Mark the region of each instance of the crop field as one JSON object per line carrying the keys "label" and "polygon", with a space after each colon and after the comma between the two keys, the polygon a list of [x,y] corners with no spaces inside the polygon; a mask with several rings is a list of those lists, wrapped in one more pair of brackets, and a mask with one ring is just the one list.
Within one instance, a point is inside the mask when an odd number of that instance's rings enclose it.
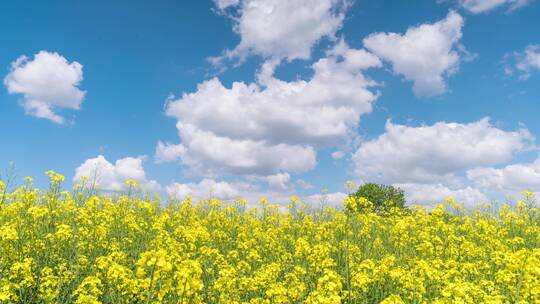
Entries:
{"label": "crop field", "polygon": [[314,304],[333,303],[540,303],[540,211],[532,194],[527,192],[516,207],[501,206],[497,212],[464,210],[453,199],[431,210],[419,208],[373,212],[367,199],[347,198],[342,209],[310,210],[293,196],[285,212],[263,199],[254,207],[248,207],[245,201],[223,202],[213,199],[197,202],[187,198],[181,201],[167,201],[137,193],[135,184],[130,182],[131,190],[124,194],[97,195],[82,184],[69,191],[62,190],[63,176],[50,172],[51,184],[48,190],[35,189],[29,178],[24,186],[10,191],[0,182],[0,302],[5,303],[308,303]]}

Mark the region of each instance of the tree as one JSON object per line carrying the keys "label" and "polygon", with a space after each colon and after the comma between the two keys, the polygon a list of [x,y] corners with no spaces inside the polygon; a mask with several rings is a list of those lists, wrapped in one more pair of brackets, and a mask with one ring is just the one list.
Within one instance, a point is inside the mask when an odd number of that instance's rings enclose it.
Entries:
{"label": "tree", "polygon": [[390,210],[391,208],[406,209],[405,204],[405,199],[404,192],[402,189],[388,185],[379,184],[373,183],[366,183],[360,187],[356,192],[350,195],[358,198],[356,199],[365,198],[373,204],[373,208],[375,212],[385,212]]}

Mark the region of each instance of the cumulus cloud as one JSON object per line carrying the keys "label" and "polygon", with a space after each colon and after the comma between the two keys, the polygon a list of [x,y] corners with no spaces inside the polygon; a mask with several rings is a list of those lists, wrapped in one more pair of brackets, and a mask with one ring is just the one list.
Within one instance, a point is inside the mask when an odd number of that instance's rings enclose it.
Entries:
{"label": "cumulus cloud", "polygon": [[179,183],[175,182],[167,186],[166,187],[166,191],[169,196],[178,199],[185,199],[188,195],[196,199],[214,198],[222,200],[230,200],[238,198],[240,195],[240,190],[238,186],[224,181],[219,182],[212,179],[204,179],[198,183]]}
{"label": "cumulus cloud", "polygon": [[67,59],[55,52],[39,51],[31,61],[27,56],[22,56],[12,63],[9,74],[5,77],[4,82],[7,89],[10,94],[22,94],[21,104],[24,108],[26,113],[33,116],[46,119],[59,124],[64,123],[64,118],[54,111],[60,109],[64,109],[79,110],[86,93],[79,88],[80,84],[83,79],[83,66],[79,63],[75,61],[69,63]]}
{"label": "cumulus cloud", "polygon": [[300,188],[304,190],[308,190],[313,188],[313,185],[309,183],[302,179],[297,179],[295,182]]}
{"label": "cumulus cloud", "polygon": [[169,143],[164,143],[159,140],[156,148],[155,159],[156,163],[160,163],[180,161],[181,160],[181,156],[185,154],[185,147],[182,145],[177,145]]}
{"label": "cumulus cloud", "polygon": [[160,149],[159,144],[156,153],[156,159],[167,160],[167,156],[163,152],[178,151],[177,156],[169,155],[169,159],[180,159],[183,165],[202,175],[212,175],[229,173],[241,175],[248,175],[253,174],[266,175],[273,174],[282,170],[292,172],[303,172],[312,169],[316,164],[316,158],[314,148],[307,146],[280,144],[269,144],[263,140],[245,140],[219,136],[211,132],[203,131],[192,125],[178,124],[177,125],[183,143],[178,145],[171,144],[165,145]]}
{"label": "cumulus cloud", "polygon": [[265,179],[267,182],[270,188],[279,189],[280,189],[284,190],[289,188],[290,186],[289,184],[291,180],[291,178],[290,174],[286,173],[280,173],[274,175],[266,176]]}
{"label": "cumulus cloud", "polygon": [[523,52],[519,52],[514,54],[516,61],[515,68],[522,73],[522,78],[526,79],[530,77],[533,71],[540,71],[540,45],[528,45]]}
{"label": "cumulus cloud", "polygon": [[468,11],[475,14],[484,13],[495,9],[501,7],[506,7],[508,11],[512,11],[519,8],[523,7],[529,4],[530,0],[459,0],[460,5]]}
{"label": "cumulus cloud", "polygon": [[466,124],[439,122],[429,126],[410,127],[387,122],[384,133],[377,138],[363,143],[353,155],[353,160],[356,174],[362,179],[387,183],[432,183],[438,181],[448,181],[454,179],[454,174],[469,169],[503,163],[510,160],[515,152],[530,148],[533,141],[532,135],[525,129],[520,129],[516,131],[504,131],[493,126],[487,117],[478,121]]}
{"label": "cumulus cloud", "polygon": [[240,2],[240,0],[215,0],[216,6],[219,8],[217,9],[223,10],[229,8],[229,7],[238,5]]}
{"label": "cumulus cloud", "polygon": [[219,62],[220,59],[237,57],[242,59],[251,54],[256,54],[267,58],[286,59],[290,60],[297,59],[309,59],[311,55],[311,48],[324,37],[333,38],[337,30],[341,28],[350,0],[275,0],[271,1],[263,0],[215,0],[217,7],[224,14],[228,15],[234,21],[234,31],[240,36],[241,42],[232,50],[226,50],[222,58],[215,58],[215,62]]}
{"label": "cumulus cloud", "polygon": [[442,184],[427,184],[406,183],[402,184],[396,184],[394,185],[404,190],[407,202],[410,205],[416,204],[426,206],[434,206],[443,202],[448,198],[452,198],[468,207],[474,207],[489,201],[485,194],[478,189],[469,186],[462,188],[450,188]]}
{"label": "cumulus cloud", "polygon": [[147,178],[143,165],[144,157],[128,157],[117,160],[114,164],[108,161],[102,154],[94,158],[88,159],[84,162],[75,170],[74,182],[80,182],[83,176],[94,182],[96,186],[103,190],[110,191],[121,191],[126,190],[126,186],[125,182],[128,180],[135,180],[138,184],[142,186],[144,190],[151,191],[159,190],[160,186],[156,181]]}
{"label": "cumulus cloud", "polygon": [[488,167],[472,169],[467,172],[467,177],[479,187],[489,188],[498,190],[502,194],[515,196],[525,189],[536,192],[540,192],[540,157],[531,163],[523,163],[507,165],[501,168],[492,168]]}
{"label": "cumulus cloud", "polygon": [[181,140],[180,144],[157,143],[156,160],[169,161],[179,160],[188,167],[202,173],[229,173],[245,175],[271,175],[284,172],[305,172],[316,166],[316,149],[320,147],[332,147],[351,135],[358,126],[361,115],[371,112],[373,103],[379,96],[368,89],[376,84],[364,76],[362,70],[382,65],[377,57],[364,50],[351,49],[342,41],[334,48],[326,56],[313,64],[314,75],[308,80],[283,81],[274,77],[273,72],[278,61],[268,61],[263,66],[255,83],[234,82],[230,88],[225,87],[218,78],[214,78],[199,84],[196,92],[183,94],[179,99],[169,99],[166,104],[166,114],[177,119],[177,127]]}
{"label": "cumulus cloud", "polygon": [[309,206],[316,208],[321,207],[327,207],[342,208],[344,200],[347,194],[340,192],[333,192],[335,193],[317,194],[309,195],[301,198],[301,201]]}
{"label": "cumulus cloud", "polygon": [[[249,206],[256,206],[258,202],[261,198],[266,198],[269,202],[283,206],[283,208],[289,203],[294,190],[290,188],[265,188],[258,184],[254,183],[233,181],[234,182],[220,181],[206,178],[197,183],[172,183],[166,187],[167,194],[172,198],[179,199],[184,199],[189,195],[195,201],[213,198],[228,201],[239,199],[244,199],[248,201]],[[329,207],[341,207],[346,194],[339,192],[318,194],[303,196],[299,198],[301,202],[312,208]]]}
{"label": "cumulus cloud", "polygon": [[464,49],[459,43],[462,36],[463,18],[457,13],[451,10],[445,19],[432,24],[424,24],[409,28],[404,34],[392,33],[373,33],[363,40],[364,46],[379,57],[391,63],[394,73],[402,75],[408,80],[413,81],[413,91],[418,96],[433,96],[443,94],[446,90],[446,78],[458,69],[460,60],[460,49]]}

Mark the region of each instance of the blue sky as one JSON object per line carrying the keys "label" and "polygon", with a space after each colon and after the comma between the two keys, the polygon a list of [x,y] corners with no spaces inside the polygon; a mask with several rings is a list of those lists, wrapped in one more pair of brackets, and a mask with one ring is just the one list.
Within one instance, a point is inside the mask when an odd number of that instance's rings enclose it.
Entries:
{"label": "blue sky", "polygon": [[[4,83],[0,92],[1,134],[0,166],[5,168],[14,161],[18,177],[34,176],[38,185],[46,185],[45,171],[53,169],[66,175],[69,184],[100,170],[101,188],[120,191],[123,178],[137,178],[147,189],[178,196],[189,194],[202,197],[210,191],[223,198],[268,196],[279,201],[294,193],[310,199],[324,188],[338,201],[345,181],[365,182],[372,181],[398,185],[406,190],[409,200],[428,204],[451,195],[470,204],[483,200],[516,195],[525,188],[540,192],[540,164],[535,136],[540,133],[537,105],[540,98],[540,31],[540,4],[533,0],[386,1],[304,0],[287,1],[238,0],[201,1],[52,1],[4,2],[0,4],[2,45],[0,52]],[[49,109],[55,116],[38,114],[37,109]],[[235,82],[246,87],[235,91],[231,87]],[[204,83],[222,86],[204,89]],[[266,62],[269,74],[262,73]]]}

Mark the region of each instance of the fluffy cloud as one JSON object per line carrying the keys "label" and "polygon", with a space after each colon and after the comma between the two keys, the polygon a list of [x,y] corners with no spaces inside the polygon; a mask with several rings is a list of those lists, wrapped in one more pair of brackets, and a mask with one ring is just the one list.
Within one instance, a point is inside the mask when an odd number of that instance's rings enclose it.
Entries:
{"label": "fluffy cloud", "polygon": [[401,74],[408,80],[413,81],[413,92],[419,96],[432,96],[444,93],[446,89],[445,78],[453,73],[458,69],[460,60],[460,46],[459,42],[462,36],[463,18],[455,12],[451,11],[445,19],[432,24],[423,24],[419,26],[409,28],[404,35],[393,33],[374,33],[363,40],[364,46],[369,50],[385,60],[389,61],[392,65],[394,73]]}
{"label": "fluffy cloud", "polygon": [[64,123],[64,118],[55,112],[56,109],[66,109],[79,110],[85,96],[85,91],[80,90],[79,86],[83,78],[82,65],[76,61],[69,63],[66,58],[56,53],[41,51],[31,60],[25,56],[22,56],[12,63],[10,73],[4,78],[4,83],[10,94],[22,94],[23,96],[21,103],[27,114],[40,118],[44,118],[59,124]]}
{"label": "fluffy cloud", "polygon": [[244,58],[249,54],[255,54],[278,59],[310,59],[312,46],[324,37],[333,38],[335,33],[342,25],[345,16],[345,12],[349,5],[350,0],[275,0],[271,1],[263,0],[215,0],[216,4],[222,13],[229,15],[234,22],[234,31],[240,35],[241,41],[234,49],[225,52],[224,57],[232,58],[237,57]]}
{"label": "fluffy cloud", "polygon": [[314,208],[327,207],[332,207],[339,208],[343,206],[343,202],[347,194],[340,192],[334,192],[336,193],[317,194],[306,196],[301,198],[302,202]]}
{"label": "fluffy cloud", "polygon": [[499,169],[495,168],[478,168],[467,171],[467,177],[474,182],[480,187],[495,189],[506,195],[516,195],[526,189],[536,192],[540,192],[540,157],[531,163],[512,164]]}
{"label": "fluffy cloud", "polygon": [[475,14],[487,12],[500,7],[504,6],[508,8],[508,11],[512,11],[519,8],[526,6],[529,2],[529,0],[459,0],[460,5],[464,8],[470,12]]}
{"label": "fluffy cloud", "polygon": [[[261,198],[266,198],[273,204],[278,204],[284,206],[290,202],[291,194],[294,190],[281,188],[282,189],[266,189],[255,183],[218,181],[211,179],[204,179],[197,183],[172,183],[165,188],[170,197],[178,199],[184,199],[188,195],[192,197],[195,201],[212,197],[217,199],[229,201],[237,199],[246,199],[251,206],[255,206]],[[339,192],[333,193],[319,194],[304,196],[300,197],[300,201],[308,206],[313,208],[328,207],[341,207],[346,194]]]}
{"label": "fluffy cloud", "polygon": [[295,184],[299,186],[300,188],[304,190],[308,190],[313,188],[313,185],[309,183],[304,180],[300,179],[297,179],[295,182]]}
{"label": "fluffy cloud", "polygon": [[181,161],[182,157],[186,153],[184,145],[177,145],[169,143],[164,143],[159,141],[156,148],[155,159],[156,163],[161,163]]}
{"label": "fluffy cloud", "polygon": [[287,173],[278,173],[280,174],[271,175],[264,178],[267,182],[270,188],[276,189],[280,189],[284,190],[289,188],[289,184],[291,180],[291,176]]}
{"label": "fluffy cloud", "polygon": [[130,179],[137,181],[146,191],[157,191],[160,187],[156,181],[147,179],[143,164],[142,165],[144,157],[140,157],[136,158],[130,157],[123,158],[118,160],[113,164],[107,160],[104,156],[100,155],[95,158],[88,159],[77,168],[75,172],[74,181],[79,182],[83,176],[87,177],[92,181],[101,189],[109,191],[121,191],[126,189],[126,185],[125,182]]}
{"label": "fluffy cloud", "polygon": [[179,183],[175,182],[167,186],[166,190],[169,196],[178,199],[184,199],[188,194],[195,200],[207,199],[211,197],[223,200],[247,199],[250,204],[256,204],[258,200],[264,197],[269,199],[273,203],[281,203],[283,204],[288,202],[288,195],[279,188],[278,191],[270,190],[264,190],[262,186],[255,182],[221,181],[206,178],[197,183]]}
{"label": "fluffy cloud", "polygon": [[226,182],[220,182],[210,179],[204,179],[198,183],[172,183],[166,187],[167,194],[171,197],[179,199],[184,199],[188,195],[196,199],[215,198],[222,200],[230,200],[235,199],[240,196],[240,191],[236,185]]}
{"label": "fluffy cloud", "polygon": [[404,184],[394,184],[398,187],[405,191],[407,203],[410,204],[417,204],[425,206],[433,206],[444,202],[448,198],[453,198],[460,203],[464,203],[465,206],[470,207],[476,206],[489,201],[485,194],[478,189],[469,186],[463,188],[451,189],[442,184],[426,184],[406,183]]}
{"label": "fluffy cloud", "polygon": [[515,56],[517,60],[516,65],[516,69],[523,73],[522,78],[526,79],[530,77],[531,73],[535,70],[540,70],[540,45],[528,45],[522,53],[516,53]]}
{"label": "fluffy cloud", "polygon": [[211,132],[203,131],[192,125],[186,125],[179,123],[177,126],[183,143],[178,145],[167,144],[159,144],[156,153],[156,160],[166,160],[167,156],[163,152],[178,151],[176,155],[169,155],[169,159],[180,159],[182,163],[194,171],[202,175],[214,175],[220,173],[229,173],[241,175],[257,174],[262,175],[274,174],[279,171],[302,172],[312,169],[316,164],[316,158],[314,149],[307,146],[280,144],[273,145],[262,141],[234,139],[228,137],[218,136]]}
{"label": "fluffy cloud", "polygon": [[240,0],[216,0],[215,2],[218,9],[223,10],[228,8],[232,6],[235,6],[239,4]]}
{"label": "fluffy cloud", "polygon": [[361,178],[387,183],[432,183],[436,181],[450,180],[454,178],[454,174],[469,169],[502,163],[510,160],[515,152],[529,148],[533,139],[532,135],[525,129],[514,131],[504,131],[491,125],[487,117],[478,121],[466,124],[439,122],[430,126],[411,127],[387,122],[384,133],[377,138],[363,143],[353,156],[356,174]]}
{"label": "fluffy cloud", "polygon": [[180,160],[184,165],[203,173],[229,173],[247,175],[270,175],[283,172],[305,172],[316,166],[316,147],[332,147],[349,136],[357,127],[361,115],[372,111],[372,103],[379,97],[368,89],[375,84],[361,73],[365,69],[382,65],[377,57],[363,50],[351,49],[342,41],[324,57],[312,65],[314,75],[310,80],[282,81],[272,75],[278,61],[268,61],[261,70],[256,83],[234,82],[229,89],[216,78],[203,82],[194,93],[184,93],[181,98],[167,100],[166,114],[178,120],[177,127],[181,141],[179,145],[159,143],[156,150],[156,159],[160,161]]}

